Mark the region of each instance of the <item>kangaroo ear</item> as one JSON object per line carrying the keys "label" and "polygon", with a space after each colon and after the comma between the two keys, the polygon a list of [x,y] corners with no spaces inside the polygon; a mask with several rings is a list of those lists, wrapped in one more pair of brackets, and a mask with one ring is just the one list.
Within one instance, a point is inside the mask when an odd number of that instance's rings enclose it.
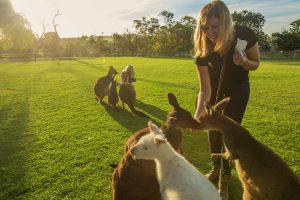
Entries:
{"label": "kangaroo ear", "polygon": [[229,100],[230,102],[230,97],[226,97],[228,98],[225,98],[216,104],[214,107],[215,110],[220,111],[224,110],[228,104]]}
{"label": "kangaroo ear", "polygon": [[173,125],[177,118],[175,117],[167,117],[171,125],[172,124]]}
{"label": "kangaroo ear", "polygon": [[206,101],[204,104],[205,110],[207,114],[211,116],[212,115],[212,111],[210,103]]}
{"label": "kangaroo ear", "polygon": [[156,133],[157,133],[161,130],[151,121],[149,121],[148,124],[148,126],[151,132]]}
{"label": "kangaroo ear", "polygon": [[177,99],[174,94],[170,93],[168,93],[168,98],[170,106],[171,105],[176,109],[180,108],[179,104],[178,103]]}
{"label": "kangaroo ear", "polygon": [[154,144],[158,144],[157,145],[166,143],[167,142],[166,138],[162,137],[164,136],[158,135],[154,137]]}

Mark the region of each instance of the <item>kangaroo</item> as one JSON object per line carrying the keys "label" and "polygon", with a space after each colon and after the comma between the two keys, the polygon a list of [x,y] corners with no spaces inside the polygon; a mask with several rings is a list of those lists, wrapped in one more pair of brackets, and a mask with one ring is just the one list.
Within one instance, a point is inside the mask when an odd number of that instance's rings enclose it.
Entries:
{"label": "kangaroo", "polygon": [[100,77],[97,81],[94,86],[95,98],[98,102],[102,104],[103,102],[103,98],[108,95],[109,91],[109,85],[113,79],[113,78],[117,73],[117,71],[112,67],[114,66],[108,66],[109,70],[106,76]]}
{"label": "kangaroo", "polygon": [[223,136],[223,140],[226,151],[225,155],[221,155],[233,160],[234,160],[238,174],[243,186],[243,200],[300,200],[300,182],[299,178],[287,165],[282,159],[266,146],[258,141],[243,127],[228,117],[219,112],[225,108],[230,98],[225,98],[214,106],[211,106],[207,101],[205,104],[205,110],[200,115],[199,121],[201,125],[199,130],[217,130],[221,132]]}
{"label": "kangaroo", "polygon": [[117,91],[117,81],[113,79],[109,90],[108,99],[109,106],[111,106],[115,109],[118,110],[117,106],[118,104],[119,99]]}
{"label": "kangaroo", "polygon": [[[130,154],[129,149],[138,142],[141,137],[150,133],[149,127],[148,127],[138,131],[129,137],[124,148],[125,152],[123,158],[114,170],[112,179],[113,187],[113,200],[160,200],[161,196],[158,181],[156,176],[155,161],[143,160],[134,160]],[[166,120],[161,129],[168,141],[175,150],[181,153],[181,147],[183,135],[182,129],[185,128],[194,129],[198,129],[199,122],[192,117],[191,113],[179,106],[176,96],[170,93],[168,95],[169,104],[174,108],[168,115]]]}
{"label": "kangaroo", "polygon": [[[134,105],[136,98],[136,91],[135,91],[133,83],[136,79],[133,78],[135,77],[126,77],[124,78],[121,74],[121,79],[123,80],[120,85],[119,90],[119,95],[121,102],[122,100],[122,105],[123,109],[125,107],[124,104],[127,104],[132,113],[137,114],[135,115],[143,117],[147,118],[151,118],[149,116],[142,112],[138,110],[137,111]],[[134,74],[133,67],[132,65],[130,68],[128,66],[126,68],[131,69],[128,71]],[[126,75],[125,73],[126,69],[124,69],[122,73],[122,75],[124,71],[124,76]]]}

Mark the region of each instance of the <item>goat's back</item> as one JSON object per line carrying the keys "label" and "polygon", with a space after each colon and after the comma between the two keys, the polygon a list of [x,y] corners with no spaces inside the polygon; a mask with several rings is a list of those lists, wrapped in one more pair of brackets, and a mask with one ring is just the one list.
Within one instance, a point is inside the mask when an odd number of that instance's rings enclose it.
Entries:
{"label": "goat's back", "polygon": [[172,159],[167,162],[164,162],[159,165],[158,172],[160,173],[161,179],[159,182],[161,188],[165,188],[162,196],[166,198],[162,199],[183,200],[181,199],[192,200],[220,200],[220,196],[217,191],[217,190],[213,184],[191,164],[185,159],[176,152],[175,155],[171,155]]}
{"label": "goat's back", "polygon": [[129,152],[126,152],[123,158],[118,167],[114,170],[113,175],[113,199],[116,200],[160,200],[161,196],[158,182],[156,176],[155,164],[154,161],[146,160],[133,160],[133,159]]}

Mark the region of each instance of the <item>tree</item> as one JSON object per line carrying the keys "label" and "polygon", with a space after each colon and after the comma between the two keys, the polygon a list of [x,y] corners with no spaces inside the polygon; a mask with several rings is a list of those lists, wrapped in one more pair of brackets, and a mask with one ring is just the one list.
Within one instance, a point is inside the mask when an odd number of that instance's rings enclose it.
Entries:
{"label": "tree", "polygon": [[244,10],[240,12],[236,12],[232,13],[232,18],[235,24],[236,24],[248,27],[252,29],[255,33],[257,35],[259,44],[261,49],[269,49],[270,47],[269,40],[269,36],[264,33],[262,29],[266,21],[264,16],[260,13],[258,12],[256,13],[251,11],[245,10]]}
{"label": "tree", "polygon": [[42,44],[44,51],[45,52],[51,54],[51,56],[57,57],[58,56],[63,52],[61,52],[60,43],[60,39],[59,35],[57,31],[57,26],[60,24],[56,24],[55,21],[57,17],[61,15],[61,13],[57,10],[56,14],[53,16],[52,23],[53,29],[54,31],[47,32],[43,35],[42,40]]}
{"label": "tree", "polygon": [[128,55],[132,56],[137,55],[138,49],[137,43],[138,39],[138,34],[130,33],[127,29],[126,32],[121,35],[122,34],[116,34],[118,33],[113,34],[113,41],[115,45],[116,43],[115,47],[116,53],[119,55]]}
{"label": "tree", "polygon": [[134,20],[134,25],[136,33],[140,35],[136,38],[135,43],[140,53],[145,53],[151,51],[153,51],[161,55],[170,55],[175,53],[179,51],[183,51],[188,52],[193,48],[193,44],[192,39],[193,33],[196,26],[196,19],[189,16],[184,16],[178,21],[174,21],[174,14],[168,11],[163,10],[157,15],[165,17],[164,18],[165,25],[163,26],[160,25],[158,19],[154,18],[149,18],[144,17],[140,20]]}
{"label": "tree", "polygon": [[159,20],[155,18],[153,18],[147,19],[146,17],[142,17],[142,19],[140,20],[134,20],[134,26],[138,34],[147,35],[147,34],[151,36],[158,30],[160,26],[159,24]]}
{"label": "tree", "polygon": [[8,23],[10,18],[12,18],[10,17],[16,14],[10,1],[8,0],[0,0],[0,28],[3,30]]}
{"label": "tree", "polygon": [[142,17],[142,19],[140,20],[134,20],[134,26],[136,30],[137,35],[138,34],[135,39],[135,43],[137,48],[137,52],[140,54],[147,54],[153,50],[153,46],[155,35],[158,33],[161,26],[160,27],[159,20],[156,18],[150,18]]}
{"label": "tree", "polygon": [[298,50],[300,49],[300,33],[299,29],[300,25],[300,19],[290,23],[291,28],[289,30],[284,31],[281,33],[273,33],[272,36],[272,42],[274,46],[277,50],[289,51]]}
{"label": "tree", "polygon": [[300,31],[300,19],[296,20],[290,23],[291,28],[290,29],[291,32],[295,33],[299,33]]}
{"label": "tree", "polygon": [[194,18],[189,16],[185,16],[181,18],[180,21],[181,24],[186,27],[193,30],[196,28],[197,24],[197,20]]}
{"label": "tree", "polygon": [[169,55],[172,54],[183,52],[188,52],[193,49],[193,36],[194,30],[196,26],[196,19],[193,18],[188,16],[183,16],[179,21],[175,21],[173,25],[169,27],[168,26],[164,26],[156,36],[155,41],[155,49],[161,54]]}
{"label": "tree", "polygon": [[174,18],[174,14],[168,11],[164,10],[160,12],[159,15],[160,17],[161,15],[164,19],[164,22],[166,26],[170,27],[175,23]]}
{"label": "tree", "polygon": [[1,46],[0,50],[10,52],[16,53],[27,52],[31,52],[33,47],[34,38],[35,38],[33,34],[30,29],[30,25],[28,21],[25,17],[20,14],[16,13],[15,12],[11,3],[9,0],[0,0],[0,30],[1,34],[0,41]]}

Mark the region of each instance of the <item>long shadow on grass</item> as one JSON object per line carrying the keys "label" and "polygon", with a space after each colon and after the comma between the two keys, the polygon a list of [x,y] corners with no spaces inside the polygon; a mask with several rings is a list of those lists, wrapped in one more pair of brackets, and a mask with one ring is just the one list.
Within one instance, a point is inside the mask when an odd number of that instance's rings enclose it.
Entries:
{"label": "long shadow on grass", "polygon": [[6,63],[2,63],[0,62],[1,65],[0,66],[1,66],[0,69],[4,71],[4,72],[8,70],[11,70],[15,68],[19,68],[23,66],[24,65],[28,64],[28,62],[14,63],[16,62],[8,62],[8,66]]}
{"label": "long shadow on grass", "polygon": [[24,143],[24,134],[26,131],[26,124],[28,120],[29,114],[29,105],[26,99],[20,106],[18,114],[12,117],[9,109],[2,109],[0,112],[1,113],[0,118],[1,126],[6,125],[4,121],[10,118],[15,118],[9,122],[8,126],[1,127],[0,138],[0,199],[14,199],[18,198],[31,190],[31,188],[26,185],[24,176],[26,172],[25,165],[26,150],[28,147]]}
{"label": "long shadow on grass", "polygon": [[85,62],[74,58],[71,60],[73,60],[80,63],[88,66],[94,68],[98,70],[106,70],[106,68],[101,65],[103,64],[99,64],[99,66],[91,64],[87,62]]}
{"label": "long shadow on grass", "polygon": [[108,114],[110,114],[113,119],[132,133],[137,131],[143,128],[147,127],[147,122],[150,120],[145,118],[136,116],[125,108],[123,108],[119,107],[119,111],[117,111],[111,107],[105,102],[103,104]]}
{"label": "long shadow on grass", "polygon": [[165,120],[168,113],[166,111],[162,110],[159,108],[153,105],[145,103],[139,100],[136,100],[136,105],[135,103],[136,108],[140,108],[139,109],[144,111],[159,119],[163,121]]}

